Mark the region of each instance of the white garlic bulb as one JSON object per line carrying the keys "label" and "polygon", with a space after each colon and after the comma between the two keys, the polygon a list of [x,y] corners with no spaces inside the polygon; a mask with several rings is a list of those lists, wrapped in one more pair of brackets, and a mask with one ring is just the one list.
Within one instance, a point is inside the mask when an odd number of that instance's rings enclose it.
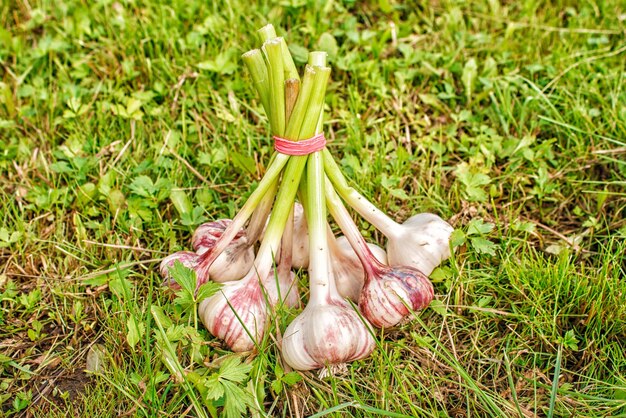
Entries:
{"label": "white garlic bulb", "polygon": [[395,236],[388,237],[387,254],[389,265],[394,266],[408,266],[418,269],[427,276],[444,260],[450,257],[449,239],[454,229],[446,222],[438,216],[430,213],[422,213],[413,216],[398,227]]}

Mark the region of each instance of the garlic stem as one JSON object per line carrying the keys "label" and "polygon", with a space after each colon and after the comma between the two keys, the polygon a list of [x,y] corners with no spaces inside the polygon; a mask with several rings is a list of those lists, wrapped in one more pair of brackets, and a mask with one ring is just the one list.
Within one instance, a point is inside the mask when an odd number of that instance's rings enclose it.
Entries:
{"label": "garlic stem", "polygon": [[324,168],[327,175],[335,187],[336,190],[342,198],[362,216],[369,222],[382,232],[388,238],[396,238],[399,225],[383,212],[348,184],[340,169],[329,151],[325,148],[324,153]]}
{"label": "garlic stem", "polygon": [[269,69],[269,89],[271,93],[269,98],[270,112],[269,117],[273,136],[274,135],[282,136],[285,131],[285,87],[284,85],[285,79],[283,58],[282,55],[282,38],[274,38],[264,42],[263,48],[266,53],[267,61]]}
{"label": "garlic stem", "polygon": [[275,29],[273,25],[270,23],[257,30],[257,34],[261,43],[263,43],[269,40],[273,39],[277,37],[277,34]]}
{"label": "garlic stem", "polygon": [[[240,229],[244,227],[245,223],[274,182],[286,164],[282,183],[297,176],[298,180],[304,168],[307,156],[293,157],[281,153],[277,153],[273,164],[271,164],[258,186],[225,231],[213,250],[204,254],[201,261],[201,274],[198,274],[198,287],[208,280],[208,270],[217,257],[225,250]],[[311,73],[308,77],[314,77],[308,81],[312,85],[307,87],[307,75],[305,74],[304,86],[301,94],[310,95],[310,100],[299,106],[300,96],[296,102],[292,115],[295,124],[302,120],[296,139],[307,139],[317,133],[317,126],[320,121],[319,114],[323,106],[326,87],[330,73],[330,67],[309,67]],[[285,189],[282,195],[280,189],[276,200],[277,202],[293,201],[295,195],[294,191]],[[273,247],[275,252],[279,244],[261,246],[265,255],[270,255]],[[284,220],[272,228],[278,228],[273,233],[279,235],[284,227]],[[298,184],[296,181],[295,186],[297,191]],[[270,224],[266,230],[270,232]],[[280,200],[285,197],[289,200]]]}
{"label": "garlic stem", "polygon": [[322,157],[320,151],[310,155],[307,167],[308,189],[308,195],[310,208],[307,214],[307,219],[309,230],[309,238],[310,258],[309,265],[310,297],[309,304],[324,304],[329,303],[330,292],[334,284],[330,277],[328,248],[326,232],[326,208],[323,181],[324,181]]}
{"label": "garlic stem", "polygon": [[294,205],[292,204],[287,221],[283,234],[281,242],[280,252],[280,256],[278,262],[278,268],[282,274],[282,272],[286,273],[291,270],[292,256],[293,247],[292,243],[293,239],[294,221]]}
{"label": "garlic stem", "polygon": [[306,137],[299,137],[304,119],[308,116],[307,108],[312,97],[313,89],[315,84],[316,68],[309,66],[305,66],[303,79],[300,87],[300,91],[291,111],[286,128],[284,138],[293,140],[302,139],[306,139]]}
{"label": "garlic stem", "polygon": [[276,179],[263,198],[251,216],[250,221],[246,230],[249,244],[252,245],[258,240],[263,230],[268,219],[269,214],[272,208],[278,187],[278,182]]}
{"label": "garlic stem", "polygon": [[242,58],[250,73],[253,81],[254,86],[260,98],[261,102],[266,114],[269,115],[270,106],[269,102],[268,75],[268,71],[262,53],[259,49],[254,49],[242,55]]}
{"label": "garlic stem", "polygon": [[198,287],[203,284],[208,280],[208,271],[211,265],[228,246],[243,227],[267,192],[272,186],[287,163],[291,158],[286,155],[277,153],[276,157],[257,187],[234,218],[232,223],[226,229],[211,251],[204,253],[201,257],[200,264],[201,264],[198,276]]}
{"label": "garlic stem", "polygon": [[[276,204],[273,208],[263,241],[257,255],[257,260],[272,259],[272,255],[278,254],[278,248],[285,226],[289,213],[292,212],[292,205],[284,204]],[[293,202],[295,197],[302,172],[306,164],[307,156],[292,156],[287,164],[278,193],[276,197],[276,202]]]}
{"label": "garlic stem", "polygon": [[342,202],[337,195],[329,179],[325,177],[325,190],[329,211],[350,243],[362,264],[367,276],[375,273],[381,265],[374,256],[362,235]]}
{"label": "garlic stem", "polygon": [[282,36],[281,39],[281,50],[283,61],[284,74],[285,79],[294,79],[299,80],[299,75],[296,67],[285,40]]}
{"label": "garlic stem", "polygon": [[298,97],[300,88],[300,80],[297,78],[289,78],[285,80],[285,117],[288,124],[289,119],[290,120],[292,112]]}

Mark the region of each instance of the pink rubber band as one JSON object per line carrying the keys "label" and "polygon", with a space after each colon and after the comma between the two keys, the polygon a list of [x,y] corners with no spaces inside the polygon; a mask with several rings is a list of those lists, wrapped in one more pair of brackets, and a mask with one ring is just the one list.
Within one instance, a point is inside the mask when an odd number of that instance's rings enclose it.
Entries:
{"label": "pink rubber band", "polygon": [[323,133],[320,133],[308,139],[299,141],[292,141],[277,136],[273,136],[275,150],[283,154],[294,156],[302,156],[311,154],[315,152],[320,151],[326,146],[326,140]]}

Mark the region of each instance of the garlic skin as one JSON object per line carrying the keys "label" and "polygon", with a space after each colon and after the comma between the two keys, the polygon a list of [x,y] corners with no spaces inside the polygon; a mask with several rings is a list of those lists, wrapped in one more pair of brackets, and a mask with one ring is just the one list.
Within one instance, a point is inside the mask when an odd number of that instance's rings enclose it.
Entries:
{"label": "garlic skin", "polygon": [[[240,230],[233,240],[211,265],[209,269],[209,276],[211,280],[222,283],[223,282],[238,280],[245,276],[253,265],[254,257],[254,251],[251,245],[249,245],[246,234],[244,230]],[[203,224],[197,228],[192,237],[192,246],[198,255],[202,255],[212,249],[217,241],[222,235],[224,231],[233,221],[229,219],[220,219],[220,220]]]}
{"label": "garlic skin", "polygon": [[[334,255],[331,258],[331,264],[335,277],[335,281],[338,293],[343,297],[358,302],[365,280],[365,272],[361,262],[349,242],[345,236],[340,236],[335,241],[335,245],[330,244]],[[387,264],[387,256],[385,251],[375,244],[367,243],[368,247],[376,259],[383,264]]]}
{"label": "garlic skin", "polygon": [[303,206],[299,203],[295,201],[294,206],[294,216],[292,246],[292,268],[299,269],[308,267],[309,263],[309,236],[307,224]]}
{"label": "garlic skin", "polygon": [[[215,244],[229,225],[231,225],[233,221],[230,219],[220,219],[218,220],[202,224],[196,228],[192,236],[192,246],[195,251],[201,254],[213,248]],[[233,243],[245,243],[246,232],[243,229],[237,232],[233,240]]]}
{"label": "garlic skin", "polygon": [[387,255],[389,266],[408,266],[418,269],[427,276],[443,261],[450,257],[449,239],[454,228],[438,216],[430,213],[421,213],[411,217],[400,226],[400,233],[393,237],[388,239],[387,248]]}
{"label": "garlic skin", "polygon": [[160,264],[159,269],[160,274],[165,280],[170,282],[170,284],[174,284],[170,276],[169,268],[174,265],[176,261],[179,261],[186,267],[193,269],[197,266],[198,260],[198,254],[190,251],[178,251],[178,252],[171,254],[163,259]]}
{"label": "garlic skin", "polygon": [[244,245],[229,245],[224,251],[211,265],[209,269],[209,274],[210,280],[221,283],[238,280],[245,276],[253,266],[254,258],[254,249],[246,244]]}
{"label": "garlic skin", "polygon": [[428,278],[420,271],[412,267],[391,267],[379,269],[372,277],[368,276],[359,300],[359,307],[365,318],[378,328],[395,326],[412,311],[420,310],[428,306],[434,297],[434,288]]}
{"label": "garlic skin", "polygon": [[[298,202],[294,202],[293,215],[293,228],[292,237],[291,260],[291,267],[295,269],[304,269],[308,267],[309,261],[309,237],[308,228],[303,206]],[[261,234],[261,240],[264,238],[265,230],[267,223]]]}
{"label": "garlic skin", "polygon": [[282,303],[285,307],[294,308],[300,306],[300,296],[297,281],[297,277],[295,273],[289,270],[285,271],[279,268],[277,268],[278,273],[276,275],[273,271],[267,279],[263,281],[263,288],[267,295],[269,301],[272,306],[276,306]]}
{"label": "garlic skin", "polygon": [[257,280],[242,280],[224,284],[221,290],[212,296],[203,300],[199,305],[198,310],[201,321],[212,335],[224,341],[233,352],[243,352],[252,350],[255,346],[255,341],[260,341],[265,331],[267,319],[267,309]]}
{"label": "garlic skin", "polygon": [[302,371],[317,369],[328,365],[349,362],[369,356],[376,346],[365,322],[353,308],[343,301],[336,301],[328,304],[310,304],[292,321],[283,334],[282,347],[282,355],[286,363],[294,369]]}

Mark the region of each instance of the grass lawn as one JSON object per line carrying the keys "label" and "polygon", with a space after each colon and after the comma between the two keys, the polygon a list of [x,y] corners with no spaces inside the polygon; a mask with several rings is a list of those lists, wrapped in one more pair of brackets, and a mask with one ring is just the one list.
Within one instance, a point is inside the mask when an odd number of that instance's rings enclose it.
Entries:
{"label": "grass lawn", "polygon": [[[7,0],[0,7],[0,415],[45,416],[311,416],[528,416],[569,417],[626,416],[626,4],[619,1],[485,1],[379,2],[291,0],[279,2],[173,0],[168,2]],[[203,221],[234,216],[265,172],[271,152],[267,121],[239,55],[257,45],[254,31],[269,21],[286,37],[300,69],[309,50],[326,49],[333,70],[326,100],[325,127],[330,149],[353,184],[399,222],[418,212],[435,212],[455,226],[455,255],[432,274],[436,296],[430,307],[396,328],[378,333],[374,355],[328,377],[282,370],[275,339],[266,337],[258,354],[234,356],[202,328],[188,302],[163,289],[157,267],[162,256],[190,247],[191,232]],[[272,318],[271,334],[284,329],[297,312],[279,309]],[[366,238],[384,245],[383,237],[366,222],[359,223]]]}

